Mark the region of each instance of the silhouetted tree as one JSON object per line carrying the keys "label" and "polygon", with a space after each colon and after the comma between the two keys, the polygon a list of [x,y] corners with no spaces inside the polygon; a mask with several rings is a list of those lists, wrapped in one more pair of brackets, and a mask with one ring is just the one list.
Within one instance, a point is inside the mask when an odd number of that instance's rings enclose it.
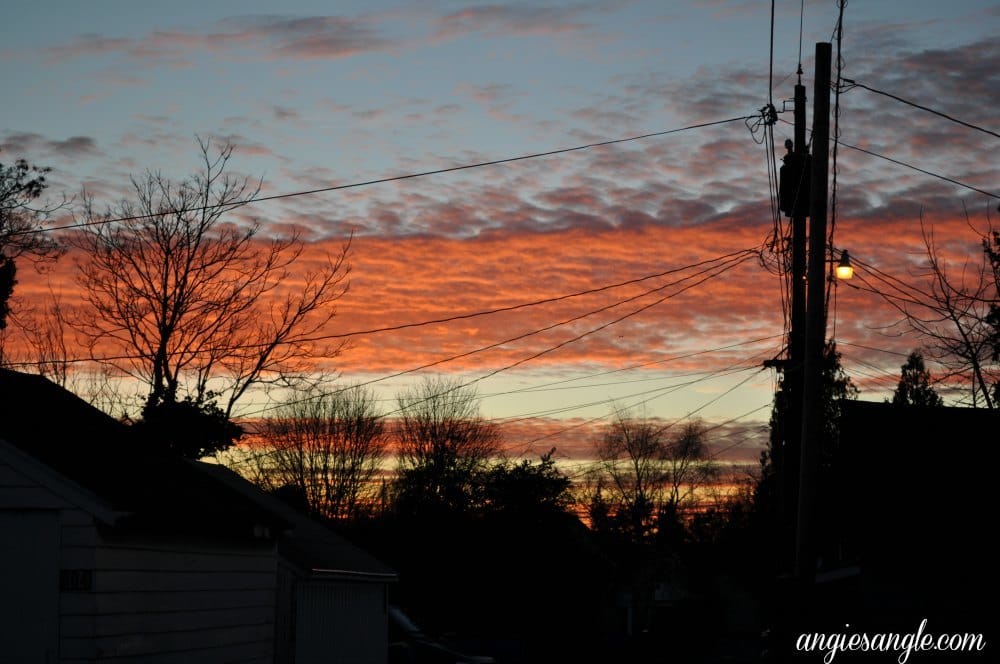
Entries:
{"label": "silhouetted tree", "polygon": [[671,425],[660,425],[651,420],[637,418],[619,409],[598,443],[596,451],[598,459],[593,470],[590,504],[592,523],[613,523],[639,541],[656,530],[665,519],[677,520],[682,510],[694,504],[697,489],[711,480],[717,472],[708,459],[704,427],[700,422],[687,422],[673,438],[666,434]]}
{"label": "silhouetted tree", "polygon": [[[697,556],[709,555],[710,560],[700,560],[699,563],[730,569],[755,565],[759,560],[758,551],[748,550],[747,546],[757,541],[755,527],[754,495],[756,487],[756,479],[749,477],[737,479],[735,486],[702,511],[693,516],[691,522],[691,541]],[[759,576],[760,569],[755,569],[755,575]]]}
{"label": "silhouetted tree", "polygon": [[30,165],[25,159],[18,159],[13,164],[5,165],[0,162],[0,330],[6,328],[11,298],[16,282],[16,260],[25,255],[35,260],[53,258],[59,254],[58,245],[43,230],[45,222],[49,215],[62,205],[41,206],[36,203],[47,186],[45,176],[51,169]]}
{"label": "silhouetted tree", "polygon": [[373,393],[361,386],[351,386],[325,394],[314,390],[304,393],[293,393],[273,414],[259,422],[260,447],[233,457],[233,466],[265,489],[299,496],[309,512],[327,518],[349,520],[369,512],[376,502],[379,490],[378,476],[389,443],[383,417],[378,411]]}
{"label": "silhouetted tree", "polygon": [[473,482],[473,505],[481,513],[501,513],[521,519],[536,519],[549,515],[568,512],[574,501],[570,479],[556,468],[553,448],[535,463],[525,458],[517,462],[506,459],[498,461],[479,473]]}
{"label": "silhouetted tree", "polygon": [[[536,460],[487,458],[462,470],[450,470],[444,480],[456,482],[441,497],[416,493],[398,497],[395,509],[351,525],[352,532],[380,557],[400,572],[401,584],[393,590],[396,600],[411,609],[421,624],[431,632],[456,632],[468,637],[502,638],[518,650],[509,652],[515,662],[587,661],[603,643],[601,632],[610,581],[610,565],[590,540],[590,533],[573,512],[569,478],[558,469],[552,452]],[[431,466],[421,465],[402,471],[401,480],[415,492],[431,477]]]}
{"label": "silhouetted tree", "polygon": [[[764,522],[779,530],[762,535],[763,539],[779,549],[782,554],[791,554],[792,543],[788,520],[793,519],[799,473],[798,456],[789,456],[786,444],[786,432],[789,420],[789,395],[782,375],[774,400],[770,422],[770,434],[768,447],[760,456],[761,469],[754,496],[755,507]],[[819,472],[821,479],[826,478],[839,441],[839,426],[843,401],[857,397],[858,391],[842,367],[840,354],[834,342],[828,342],[824,349],[820,380],[822,427],[819,445]],[[779,507],[782,494],[786,511],[784,515],[785,523],[779,523]],[[783,459],[785,466],[779,469],[776,463],[779,454]]]}
{"label": "silhouetted tree", "polygon": [[[990,305],[990,309],[986,320],[989,327],[989,339],[992,352],[990,357],[993,363],[1000,365],[1000,231],[990,228],[984,235],[982,239],[983,250],[989,264],[992,278],[994,298]],[[993,382],[993,404],[1000,404],[1000,377]]]}
{"label": "silhouetted tree", "polygon": [[969,386],[968,403],[973,407],[997,408],[1000,403],[995,398],[1000,390],[1000,314],[997,307],[1000,296],[1000,236],[992,227],[980,236],[981,257],[977,262],[967,261],[959,271],[952,271],[936,242],[932,229],[922,227],[927,262],[926,271],[927,287],[913,292],[901,301],[890,300],[900,311],[911,328],[926,340],[925,349],[931,357],[947,369],[950,375],[967,381]]}
{"label": "silhouetted tree", "polygon": [[668,442],[665,457],[669,492],[662,508],[667,514],[676,514],[683,508],[697,502],[696,494],[697,490],[713,480],[717,475],[717,468],[711,463],[706,442],[707,437],[704,424],[699,420],[685,422],[679,433]]}
{"label": "silhouetted tree", "polygon": [[[842,401],[857,398],[858,391],[847,374],[843,370],[841,363],[841,356],[834,342],[828,342],[824,349],[820,380],[823,427],[820,447],[824,455],[835,447],[839,436],[839,423]],[[771,471],[770,450],[783,444],[785,425],[788,415],[788,395],[785,389],[784,380],[780,380],[771,415],[769,449],[763,453],[761,462],[763,467],[762,481],[767,481]],[[797,468],[792,471],[798,472]]]}
{"label": "silhouetted tree", "polygon": [[913,351],[909,356],[906,362],[901,366],[901,377],[891,401],[894,405],[901,406],[934,407],[943,405],[943,401],[930,384],[930,372],[926,369],[922,355],[917,351]]}
{"label": "silhouetted tree", "polygon": [[144,406],[141,419],[132,428],[142,440],[152,446],[156,446],[167,452],[188,458],[195,459],[214,454],[231,446],[243,433],[242,427],[232,422],[222,410],[211,400],[196,402],[190,396],[178,401],[162,401]]}
{"label": "silhouetted tree", "polygon": [[[89,225],[75,240],[86,256],[78,268],[86,307],[78,326],[95,348],[116,350],[123,358],[104,360],[147,385],[146,409],[187,401],[210,415],[217,406],[229,418],[237,401],[255,384],[289,383],[307,367],[302,363],[316,351],[308,339],[335,316],[334,303],[347,289],[349,242],[318,269],[291,281],[291,266],[302,253],[303,245],[295,235],[263,240],[259,223],[229,222],[229,214],[254,199],[262,183],[228,174],[232,144],[213,152],[210,143],[199,140],[202,163],[200,170],[183,181],[173,182],[160,173],[149,171],[141,178],[132,178],[133,196],[99,214],[85,195],[84,221]],[[322,351],[325,358],[340,352],[338,347]]]}
{"label": "silhouetted tree", "polygon": [[469,507],[475,475],[486,467],[490,458],[499,451],[500,436],[497,427],[479,416],[478,399],[475,390],[441,378],[426,380],[397,397],[399,407],[397,435],[398,443],[397,454],[399,469],[396,485],[397,490],[396,503],[406,509],[420,505],[459,510]]}
{"label": "silhouetted tree", "polygon": [[70,373],[68,329],[67,313],[60,296],[50,291],[49,298],[41,308],[31,308],[25,313],[19,314],[19,323],[31,354],[31,361],[35,370],[41,375],[63,387],[68,387]]}

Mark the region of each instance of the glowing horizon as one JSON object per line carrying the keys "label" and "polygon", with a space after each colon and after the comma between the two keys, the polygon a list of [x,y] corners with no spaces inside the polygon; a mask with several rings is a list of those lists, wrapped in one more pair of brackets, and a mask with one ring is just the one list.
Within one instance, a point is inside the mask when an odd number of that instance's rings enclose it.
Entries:
{"label": "glowing horizon", "polygon": [[[776,41],[773,79],[769,79],[767,10],[736,2],[551,7],[542,11],[519,5],[471,6],[462,11],[432,5],[344,4],[338,17],[312,2],[293,3],[278,17],[262,2],[241,6],[241,16],[183,1],[170,8],[112,14],[68,8],[58,16],[21,6],[4,26],[0,68],[23,88],[12,98],[0,140],[0,160],[20,157],[53,168],[48,192],[54,199],[88,189],[101,209],[128,194],[128,176],[150,169],[181,178],[196,168],[194,134],[235,145],[234,172],[263,177],[263,195],[283,194],[568,147],[754,114],[772,97],[779,111],[795,80],[797,40]],[[712,425],[732,420],[759,436],[733,452],[744,459],[758,449],[776,377],[761,364],[783,350],[782,287],[768,246],[773,229],[761,129],[736,122],[515,163],[250,205],[231,214],[233,223],[258,222],[264,235],[300,232],[307,249],[294,271],[301,276],[353,234],[351,288],[324,336],[399,326],[564,296],[672,270],[680,272],[603,292],[452,322],[357,335],[338,357],[318,359],[311,368],[349,382],[371,382],[390,411],[395,394],[428,373],[443,372],[476,385],[485,416],[508,424],[514,441],[565,446],[572,457],[582,452],[583,431],[607,417],[612,408],[633,406],[667,422],[695,415]],[[931,228],[955,270],[981,256],[977,235],[994,223],[995,198],[843,146],[839,150],[835,246],[850,250],[859,276],[832,297],[829,329],[863,398],[881,399],[894,387],[900,364],[922,341],[896,327],[900,312],[865,288],[890,289],[866,264],[911,284],[923,284],[921,220]],[[959,14],[931,4],[915,4],[904,20],[893,7],[850,6],[845,13],[844,76],[923,102],[988,129],[999,127],[997,7],[977,0]],[[988,192],[999,182],[994,138],[857,88],[841,95],[841,140]],[[68,310],[79,303],[72,250],[43,274],[21,264],[15,297],[23,318],[57,293]],[[806,3],[802,66],[811,97],[812,43],[829,40],[836,11],[817,1]],[[685,291],[704,262],[746,249],[759,250],[771,269],[752,259]],[[776,35],[798,35],[799,4],[778,7]],[[241,403],[240,416],[264,414],[270,398],[260,390]],[[23,341],[10,332],[8,358],[32,361]],[[774,126],[778,159],[792,127],[783,121]],[[641,293],[684,277],[692,279],[647,295]],[[124,349],[98,346],[96,354],[119,354]],[[74,338],[71,357],[85,355]]]}

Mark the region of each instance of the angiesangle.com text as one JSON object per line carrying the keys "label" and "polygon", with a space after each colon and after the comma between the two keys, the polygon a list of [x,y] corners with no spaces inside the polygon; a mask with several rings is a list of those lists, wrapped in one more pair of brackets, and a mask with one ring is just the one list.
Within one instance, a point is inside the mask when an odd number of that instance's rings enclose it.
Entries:
{"label": "angiesangle.com text", "polygon": [[[884,633],[872,634],[855,632],[831,633],[803,633],[798,636],[795,646],[798,652],[815,652],[824,653],[822,661],[826,664],[832,664],[837,654],[841,652],[876,652],[899,653],[896,661],[900,664],[906,664],[912,654],[922,652],[979,652],[985,649],[986,644],[982,634],[962,633],[936,635],[927,632],[928,619],[924,619],[915,632],[905,634],[895,633]],[[846,624],[844,629],[849,629],[851,624]]]}

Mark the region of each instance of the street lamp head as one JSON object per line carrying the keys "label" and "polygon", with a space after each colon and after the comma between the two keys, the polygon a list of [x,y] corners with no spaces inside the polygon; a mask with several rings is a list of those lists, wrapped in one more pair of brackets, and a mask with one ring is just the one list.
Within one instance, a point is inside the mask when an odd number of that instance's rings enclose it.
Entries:
{"label": "street lamp head", "polygon": [[854,273],[853,267],[851,264],[848,251],[844,250],[841,255],[840,261],[836,267],[835,272],[837,279],[842,280],[848,280],[852,278]]}

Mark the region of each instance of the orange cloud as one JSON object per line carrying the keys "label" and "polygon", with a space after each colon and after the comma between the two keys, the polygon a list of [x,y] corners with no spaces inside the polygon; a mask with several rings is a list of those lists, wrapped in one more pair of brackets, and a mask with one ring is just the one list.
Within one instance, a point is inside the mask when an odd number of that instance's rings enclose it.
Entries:
{"label": "orange cloud", "polygon": [[[360,236],[353,240],[351,287],[337,305],[337,317],[321,335],[340,335],[494,309],[582,291],[710,260],[741,249],[760,248],[768,230],[761,224],[730,218],[696,225],[586,229],[572,228],[550,232],[492,232],[469,238]],[[352,336],[349,348],[338,357],[319,361],[320,366],[349,375],[391,373],[466,353],[524,335],[521,339],[438,366],[438,370],[483,372],[502,367],[580,336],[587,335],[531,362],[524,368],[548,368],[565,365],[615,366],[653,362],[666,356],[782,332],[781,282],[755,259],[717,276],[707,267],[682,269],[673,274],[604,292],[469,320]],[[919,219],[840,219],[836,244],[850,249],[852,255],[904,280],[919,280],[921,253]],[[916,340],[889,338],[879,331],[899,319],[898,313],[870,292],[839,286],[835,314],[838,338],[905,352]],[[72,253],[42,274],[22,267],[17,293],[24,302],[42,302],[51,288],[66,295],[66,301],[77,302],[73,263],[83,258]],[[960,219],[933,219],[936,234],[951,251],[976,254],[976,240]],[[300,276],[319,267],[323,253],[339,251],[340,239],[311,242],[295,270]],[[282,285],[285,289],[297,288],[294,277]],[[663,302],[629,316],[663,297]],[[586,335],[603,324],[608,328]]]}
{"label": "orange cloud", "polygon": [[[514,365],[508,380],[527,385],[571,375],[647,365],[628,374],[629,380],[758,365],[781,352],[783,323],[781,280],[755,257],[720,274],[723,262],[706,262],[743,249],[761,248],[771,229],[768,220],[738,212],[696,224],[585,225],[544,232],[502,227],[468,237],[359,235],[353,239],[351,289],[337,304],[337,315],[314,343],[318,352],[350,333],[348,347],[337,357],[317,357],[315,369],[339,373],[345,381],[367,379],[433,365],[429,372],[454,372],[473,379]],[[905,355],[922,342],[898,326],[900,315],[878,292],[886,283],[859,263],[856,287],[838,286],[831,301],[830,336],[837,339],[852,380],[875,399],[892,389]],[[908,283],[922,284],[923,251],[919,214],[902,205],[894,214],[880,208],[875,216],[840,216],[836,229],[836,247],[846,248],[861,262]],[[572,409],[548,414],[549,395],[538,393],[537,417],[501,421],[511,451],[541,453],[553,446],[570,458],[586,458],[601,420],[588,420]],[[82,302],[74,278],[74,262],[86,259],[73,251],[43,274],[23,266],[17,293],[23,303],[42,307],[52,288],[67,306]],[[953,265],[981,256],[978,238],[963,218],[935,213],[924,217]],[[608,290],[500,313],[381,332],[368,331],[506,307],[592,289],[670,270],[677,272]],[[339,251],[341,239],[311,241],[282,290],[296,290],[307,272],[318,268],[325,253]],[[760,433],[749,436],[732,432],[718,442],[737,441],[724,457],[752,461],[760,447]],[[676,410],[714,397],[719,389],[698,394],[683,386],[669,401]],[[767,385],[755,387],[744,405],[721,405],[736,414],[768,400]],[[708,354],[698,352],[757,339],[765,341]],[[10,357],[31,355],[12,338],[8,343]],[[562,206],[575,200],[576,191],[558,193]],[[128,349],[99,346],[94,352],[113,355]],[[521,394],[520,413],[534,396]],[[766,408],[752,416],[757,421],[767,417]],[[84,357],[82,346],[69,352]]]}

